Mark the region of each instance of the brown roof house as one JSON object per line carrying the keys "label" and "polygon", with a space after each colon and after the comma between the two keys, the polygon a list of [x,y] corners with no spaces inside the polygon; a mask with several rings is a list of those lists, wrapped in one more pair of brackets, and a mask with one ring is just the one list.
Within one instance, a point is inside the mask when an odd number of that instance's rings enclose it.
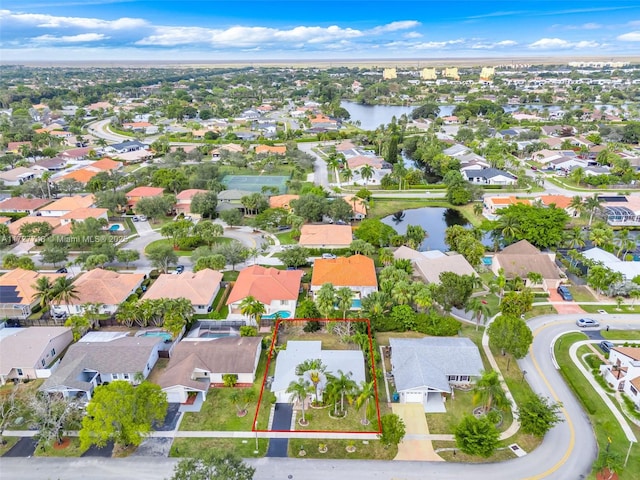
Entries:
{"label": "brown roof house", "polygon": [[101,305],[98,312],[111,314],[115,313],[121,303],[122,303],[140,287],[145,277],[145,274],[124,274],[97,268],[84,273],[75,280],[74,284],[76,291],[77,299],[70,299],[69,303],[56,302],[52,310],[57,313],[78,314],[84,312],[84,305],[88,303],[96,303]]}
{"label": "brown roof house", "polygon": [[320,225],[303,225],[301,229],[301,233],[299,241],[299,245],[309,248],[322,248],[331,249],[348,248],[353,240],[353,236],[351,227],[347,225],[338,225],[322,224]]}
{"label": "brown roof house", "polygon": [[410,259],[414,267],[414,273],[418,276],[426,283],[440,284],[440,274],[444,272],[452,272],[458,275],[478,276],[472,265],[461,255],[455,252],[444,253],[438,250],[434,250],[422,252],[417,251],[405,246],[401,246],[394,253],[394,259]]}
{"label": "brown roof house", "polygon": [[39,209],[38,213],[43,216],[54,217],[61,217],[76,209],[83,208],[91,208],[95,203],[95,197],[92,195],[78,195],[74,196],[61,198]]}
{"label": "brown roof house", "polygon": [[15,328],[0,328],[0,385],[4,385],[8,381],[16,381],[40,378],[47,378],[51,372],[50,368],[57,358],[73,340],[73,335],[71,329],[67,327],[45,327]]}
{"label": "brown roof house", "polygon": [[179,275],[167,274],[161,274],[153,284],[148,289],[143,298],[146,299],[169,299],[186,298],[193,304],[194,313],[199,314],[204,314],[211,311],[214,299],[219,291],[223,276],[220,272],[209,269],[203,269],[196,273],[185,272]]}
{"label": "brown roof house", "polygon": [[199,189],[188,189],[180,192],[176,197],[176,203],[175,210],[177,214],[191,214],[191,204],[194,197],[198,194],[203,194],[208,192],[207,190]]}
{"label": "brown roof house", "polygon": [[[261,337],[252,337],[230,336],[217,338],[186,338],[175,347],[168,365],[160,377],[158,383],[167,395],[167,400],[171,403],[189,404],[188,411],[199,411],[202,404],[210,387],[225,385],[223,379],[224,375],[234,375],[237,380],[237,385],[253,385],[261,351]],[[193,396],[193,400],[188,399]]]}
{"label": "brown roof house", "polygon": [[542,277],[542,287],[546,290],[555,290],[562,281],[561,273],[555,263],[555,253],[543,253],[526,240],[522,240],[507,247],[493,257],[491,269],[497,276],[500,269],[504,269],[504,274],[507,279],[512,279],[519,277],[524,280],[526,285],[533,286],[527,276],[530,273],[539,273]]}
{"label": "brown roof house", "polygon": [[294,316],[301,285],[301,280],[304,273],[302,270],[282,270],[255,265],[242,269],[226,301],[229,306],[229,319],[239,319],[244,318],[240,310],[240,305],[245,298],[251,296],[260,302],[265,306],[265,313],[261,319],[273,319],[277,316],[281,318],[290,318]]}
{"label": "brown roof house", "polygon": [[38,304],[38,300],[34,286],[39,277],[48,277],[52,284],[57,278],[64,277],[64,274],[45,274],[29,270],[18,269],[9,271],[0,277],[0,318],[7,319],[25,319],[30,316],[34,307]]}
{"label": "brown roof house", "polygon": [[136,204],[140,199],[144,198],[148,198],[159,197],[163,195],[164,189],[159,187],[141,186],[133,189],[127,193],[126,192],[127,206],[129,208],[134,208]]}
{"label": "brown roof house", "polygon": [[[371,258],[358,254],[347,257],[340,257],[333,259],[317,259],[314,264],[311,282],[311,291],[315,295],[325,283],[331,283],[335,288],[348,287],[353,291],[356,299],[365,297],[378,290],[378,285],[374,262]],[[359,308],[356,303],[353,308]]]}
{"label": "brown roof house", "polygon": [[52,202],[53,201],[50,199],[30,198],[18,197],[10,197],[0,202],[0,212],[13,213],[24,213],[33,214],[38,209]]}
{"label": "brown roof house", "polygon": [[123,380],[133,384],[139,383],[141,377],[146,379],[159,358],[159,351],[164,341],[160,336],[130,336],[125,332],[89,332],[80,341],[69,348],[57,369],[41,386],[39,390],[52,394],[61,394],[64,398],[78,400],[82,402],[90,401],[95,387],[104,383],[119,380]]}

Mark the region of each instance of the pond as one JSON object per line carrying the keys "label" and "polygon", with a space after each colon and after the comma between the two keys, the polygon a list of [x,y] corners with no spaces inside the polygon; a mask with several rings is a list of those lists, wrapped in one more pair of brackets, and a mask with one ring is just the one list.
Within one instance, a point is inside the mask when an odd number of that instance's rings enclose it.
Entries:
{"label": "pond", "polygon": [[[429,235],[423,242],[419,248],[420,251],[439,250],[445,252],[449,250],[444,241],[445,233],[446,228],[455,225],[460,225],[471,228],[471,225],[459,211],[451,208],[423,207],[425,208],[412,209],[401,211],[389,216],[382,218],[382,222],[393,227],[398,233],[404,235],[408,225],[420,225]],[[491,245],[488,235],[482,241],[487,246]]]}
{"label": "pond", "polygon": [[416,107],[412,106],[371,105],[362,104],[346,101],[342,101],[340,105],[350,113],[350,122],[360,121],[360,127],[365,130],[374,130],[381,125],[385,125],[389,124],[394,116],[398,119],[404,114],[409,116]]}

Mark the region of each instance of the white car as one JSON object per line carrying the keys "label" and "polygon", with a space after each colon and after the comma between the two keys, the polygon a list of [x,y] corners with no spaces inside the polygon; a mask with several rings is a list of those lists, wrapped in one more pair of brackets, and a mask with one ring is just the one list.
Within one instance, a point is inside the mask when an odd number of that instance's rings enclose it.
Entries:
{"label": "white car", "polygon": [[608,314],[608,312],[607,311],[602,309],[598,309],[597,312],[597,313],[602,314]]}

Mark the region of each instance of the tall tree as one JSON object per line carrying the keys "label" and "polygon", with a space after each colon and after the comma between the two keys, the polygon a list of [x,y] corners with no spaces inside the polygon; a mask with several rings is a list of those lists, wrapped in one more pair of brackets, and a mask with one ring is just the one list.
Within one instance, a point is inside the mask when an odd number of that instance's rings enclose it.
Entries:
{"label": "tall tree", "polygon": [[523,402],[519,406],[519,419],[523,432],[541,437],[545,435],[553,426],[563,421],[560,412],[562,408],[562,404],[549,401],[546,397],[534,394],[532,394]]}
{"label": "tall tree", "polygon": [[306,426],[308,423],[305,417],[305,401],[311,387],[311,383],[303,378],[298,378],[298,381],[291,381],[285,392],[293,394],[293,399],[298,402],[301,406],[302,415],[301,424]]}
{"label": "tall tree", "polygon": [[476,455],[487,458],[493,454],[498,446],[499,440],[499,433],[496,427],[487,416],[481,416],[479,419],[472,415],[466,415],[458,425],[455,430],[456,446],[462,451],[470,455]]}
{"label": "tall tree", "polygon": [[473,396],[474,404],[481,404],[484,408],[485,413],[487,413],[494,407],[501,409],[506,409],[510,404],[499,378],[497,372],[493,371],[484,372],[481,377],[476,383],[473,390],[474,395]]}
{"label": "tall tree", "polygon": [[252,296],[247,296],[241,301],[240,306],[240,310],[242,314],[248,317],[252,320],[258,325],[261,317],[266,311],[264,304]]}
{"label": "tall tree", "polygon": [[66,277],[60,277],[55,280],[54,285],[54,292],[53,301],[59,305],[64,303],[67,307],[67,313],[70,314],[70,305],[73,300],[78,300],[78,293],[76,288],[73,284],[71,280]]}
{"label": "tall tree", "polygon": [[246,464],[239,458],[230,453],[221,454],[217,452],[209,451],[197,458],[193,458],[183,459],[175,465],[172,480],[252,480],[256,469]]}

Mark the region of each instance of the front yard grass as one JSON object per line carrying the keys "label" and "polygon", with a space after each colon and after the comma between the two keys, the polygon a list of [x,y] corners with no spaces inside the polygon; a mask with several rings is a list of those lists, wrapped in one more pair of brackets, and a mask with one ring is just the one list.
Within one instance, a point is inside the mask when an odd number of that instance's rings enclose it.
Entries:
{"label": "front yard grass", "polygon": [[293,238],[291,234],[291,231],[287,231],[283,233],[279,233],[275,235],[277,237],[281,244],[285,245],[292,244],[296,244],[299,242]]}
{"label": "front yard grass", "polygon": [[[586,335],[579,333],[568,333],[559,338],[554,347],[554,351],[563,376],[568,385],[581,402],[586,411],[594,430],[601,455],[606,449],[623,459],[626,457],[629,443],[625,434],[611,411],[591,385],[574,364],[569,355],[569,348],[573,343],[587,339]],[[618,473],[620,480],[635,480],[640,469],[640,446],[636,442],[631,450],[627,467]],[[632,430],[636,436],[640,436],[640,429],[630,423]],[[595,478],[595,472],[592,472],[589,478]]]}
{"label": "front yard grass", "polygon": [[602,336],[606,339],[611,340],[640,340],[640,331],[633,331],[623,330],[625,331],[615,330],[607,331],[605,329],[600,332]]}
{"label": "front yard grass", "polygon": [[572,294],[574,301],[578,303],[583,302],[594,302],[598,301],[593,295],[589,289],[585,286],[572,286],[568,288]]}
{"label": "front yard grass", "polygon": [[[307,439],[289,439],[289,456],[301,458],[320,458],[343,459],[378,460],[392,460],[397,454],[397,447],[392,446],[386,447],[378,440],[359,440],[352,441],[357,450],[352,453],[346,452],[346,447],[351,444],[349,440]],[[325,444],[327,448],[327,453],[319,453],[319,443]],[[299,452],[302,446],[307,454],[303,457],[299,457]]]}
{"label": "front yard grass", "polygon": [[258,438],[258,454],[254,453],[256,445],[255,438],[176,438],[173,443],[169,455],[170,457],[193,458],[201,458],[204,453],[214,451],[234,454],[242,458],[250,458],[263,457],[266,453],[268,446],[268,439]]}
{"label": "front yard grass", "polygon": [[640,305],[622,305],[620,309],[618,309],[617,305],[588,305],[582,304],[578,306],[580,306],[585,312],[590,313],[598,313],[598,310],[603,310],[610,314],[621,314],[636,313],[640,313]]}
{"label": "front yard grass", "polygon": [[[302,418],[300,410],[297,412],[295,428],[296,431],[333,431],[366,432],[377,432],[379,429],[377,418],[372,418],[369,425],[363,425],[361,422],[363,415],[363,411],[358,411],[352,406],[347,406],[347,416],[340,418],[332,418],[328,415],[333,412],[333,408],[329,407],[320,409],[308,408],[305,411],[305,417],[309,424],[305,427],[301,426],[297,421]],[[345,406],[347,401],[345,399]]]}
{"label": "front yard grass", "polygon": [[412,209],[430,206],[431,204],[427,200],[419,199],[394,199],[374,198],[370,203],[369,213],[368,218],[382,218],[402,210]]}
{"label": "front yard grass", "polygon": [[20,437],[10,437],[4,436],[2,437],[4,442],[4,444],[0,444],[0,457],[2,456],[12,448],[18,441]]}
{"label": "front yard grass", "polygon": [[535,317],[545,315],[550,315],[557,314],[557,312],[553,305],[538,305],[533,307],[530,311],[525,313],[525,319],[529,319]]}
{"label": "front yard grass", "polygon": [[80,439],[77,437],[70,437],[70,444],[66,448],[60,449],[55,448],[53,444],[49,446],[45,446],[43,450],[39,445],[36,449],[33,456],[40,457],[80,457],[84,450],[81,450],[80,445]]}

